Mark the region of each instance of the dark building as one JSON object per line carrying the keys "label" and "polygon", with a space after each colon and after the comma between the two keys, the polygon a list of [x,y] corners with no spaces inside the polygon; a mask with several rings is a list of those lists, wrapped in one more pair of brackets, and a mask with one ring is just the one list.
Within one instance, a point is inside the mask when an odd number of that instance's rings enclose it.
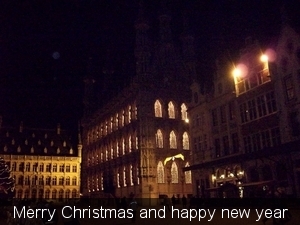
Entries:
{"label": "dark building", "polygon": [[274,190],[292,196],[299,196],[299,131],[299,85],[299,59],[298,55],[300,43],[299,33],[287,24],[283,24],[280,35],[275,45],[270,48],[261,46],[250,38],[246,38],[246,47],[240,51],[240,58],[233,64],[228,60],[218,64],[217,74],[214,78],[213,90],[209,94],[199,96],[199,83],[192,84],[193,98],[189,106],[189,115],[192,119],[191,124],[191,139],[193,143],[193,165],[185,170],[192,170],[195,185],[193,190],[195,194],[212,197],[262,197]]}

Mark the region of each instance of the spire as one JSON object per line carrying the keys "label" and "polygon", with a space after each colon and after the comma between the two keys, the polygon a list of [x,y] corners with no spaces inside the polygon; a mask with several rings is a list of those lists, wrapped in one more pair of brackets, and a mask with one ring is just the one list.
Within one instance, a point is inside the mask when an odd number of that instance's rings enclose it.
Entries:
{"label": "spire", "polygon": [[188,15],[191,13],[187,10],[185,10],[183,14],[183,32],[181,36],[183,53],[183,58],[187,69],[186,73],[187,71],[188,78],[195,80],[196,80],[196,60],[194,48],[194,38],[190,30],[189,20]]}
{"label": "spire", "polygon": [[145,6],[143,1],[141,0],[139,4],[139,8],[138,17],[135,24],[136,34],[135,59],[136,57],[136,73],[138,80],[142,81],[143,83],[147,77],[148,71],[149,73],[150,55],[150,45],[148,35],[149,26],[145,15]]}
{"label": "spire", "polygon": [[169,1],[167,0],[161,0],[161,11],[159,17],[160,26],[159,24],[161,42],[166,43],[171,42],[172,37],[170,25],[171,18],[168,6],[169,6]]}
{"label": "spire", "polygon": [[78,121],[78,144],[80,144],[81,146],[82,142],[81,131],[81,123],[82,122]]}
{"label": "spire", "polygon": [[139,4],[139,8],[138,15],[137,19],[135,23],[135,28],[138,29],[147,29],[149,28],[147,18],[146,20],[145,11],[145,5],[143,0],[140,0]]}

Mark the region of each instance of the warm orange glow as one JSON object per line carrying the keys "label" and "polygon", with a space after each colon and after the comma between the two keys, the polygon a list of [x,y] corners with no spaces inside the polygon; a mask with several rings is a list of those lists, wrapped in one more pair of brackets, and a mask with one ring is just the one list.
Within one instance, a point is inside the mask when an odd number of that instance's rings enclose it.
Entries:
{"label": "warm orange glow", "polygon": [[240,69],[236,68],[233,70],[233,76],[236,77],[240,77],[242,73]]}
{"label": "warm orange glow", "polygon": [[268,56],[264,54],[264,55],[261,56],[260,59],[262,62],[268,62]]}

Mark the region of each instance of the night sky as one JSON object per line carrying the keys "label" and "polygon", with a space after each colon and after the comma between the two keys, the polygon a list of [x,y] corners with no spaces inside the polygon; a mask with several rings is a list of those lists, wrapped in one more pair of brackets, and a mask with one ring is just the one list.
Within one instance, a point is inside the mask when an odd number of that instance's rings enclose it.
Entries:
{"label": "night sky", "polygon": [[[23,121],[25,126],[36,127],[55,127],[57,123],[61,123],[62,128],[73,129],[82,115],[83,78],[87,72],[88,57],[92,57],[92,71],[98,83],[102,82],[104,78],[102,71],[108,64],[113,67],[115,72],[112,80],[117,80],[116,88],[124,83],[135,74],[134,49],[135,37],[134,22],[137,16],[139,0],[74,0],[70,1],[62,0],[46,0],[40,1],[32,0],[30,1],[1,1],[0,12],[0,112],[3,116],[4,124],[14,125]],[[278,1],[262,0],[243,1],[239,0],[216,1],[186,0],[170,0],[171,4],[174,43],[180,43],[179,36],[182,31],[183,11],[188,12],[192,32],[194,33],[199,73],[203,80],[208,80],[212,76],[214,62],[216,58],[225,53],[230,55],[233,59],[237,56],[239,48],[243,46],[244,40],[248,35],[258,39],[263,45],[271,43],[278,34],[281,21],[280,8],[282,4]],[[159,40],[158,35],[158,23],[157,18],[160,4],[158,0],[145,1],[146,10],[152,27],[150,34],[154,42]],[[299,25],[297,14],[300,10],[299,5],[296,1],[288,1],[286,8],[290,17],[294,24]]]}

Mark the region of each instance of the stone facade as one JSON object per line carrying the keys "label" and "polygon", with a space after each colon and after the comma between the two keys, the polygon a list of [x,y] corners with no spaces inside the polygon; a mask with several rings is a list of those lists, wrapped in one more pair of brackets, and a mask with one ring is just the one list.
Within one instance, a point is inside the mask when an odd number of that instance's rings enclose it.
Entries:
{"label": "stone facade", "polygon": [[[193,164],[190,168],[194,175],[194,194],[210,197],[263,197],[270,191],[279,188],[284,189],[286,194],[296,196],[298,192],[295,170],[299,155],[298,143],[294,137],[293,141],[285,138],[291,134],[282,135],[287,123],[287,117],[282,117],[283,113],[281,109],[288,110],[288,107],[282,105],[282,96],[286,96],[282,87],[278,87],[278,67],[275,62],[270,61],[270,56],[261,54],[264,52],[255,40],[247,39],[245,48],[241,50],[239,59],[232,68],[228,59],[217,63],[217,74],[214,78],[214,84],[211,92],[198,98],[202,100],[197,103],[196,98],[199,84],[192,84],[192,90],[194,94],[194,98],[190,105],[191,129],[191,139],[194,143],[193,154]],[[204,113],[206,117],[205,123],[198,126],[198,117]],[[204,136],[208,143],[203,144]],[[281,57],[277,51],[277,58]]]}
{"label": "stone facade", "polygon": [[[100,197],[110,195],[120,197],[134,195],[139,198],[158,198],[166,195],[179,197],[186,196],[192,193],[191,180],[191,173],[182,171],[183,167],[189,166],[190,160],[190,144],[189,123],[187,115],[187,106],[189,91],[189,85],[191,74],[182,65],[189,62],[191,73],[195,72],[191,58],[185,57],[186,61],[182,62],[178,55],[178,51],[173,42],[170,28],[171,16],[164,10],[159,17],[160,42],[154,46],[150,44],[148,33],[149,26],[141,7],[135,26],[136,30],[136,45],[135,49],[136,65],[136,75],[130,84],[119,93],[117,97],[113,98],[101,108],[97,109],[94,113],[85,115],[82,121],[83,129],[83,144],[84,148],[83,161],[84,195]],[[192,36],[183,35],[183,42],[188,50],[193,41]],[[86,89],[92,89],[91,77],[85,81]],[[184,55],[194,55],[186,50]],[[90,102],[86,100],[85,107],[89,106]]]}
{"label": "stone facade", "polygon": [[0,131],[1,140],[0,149],[0,155],[5,161],[9,163],[11,169],[11,173],[15,180],[15,197],[21,199],[48,199],[52,201],[62,201],[66,199],[76,198],[80,198],[80,189],[81,151],[82,145],[75,146],[72,145],[69,138],[65,132],[60,129],[60,125],[55,129],[40,129],[23,127],[23,122],[19,128],[1,126]]}

